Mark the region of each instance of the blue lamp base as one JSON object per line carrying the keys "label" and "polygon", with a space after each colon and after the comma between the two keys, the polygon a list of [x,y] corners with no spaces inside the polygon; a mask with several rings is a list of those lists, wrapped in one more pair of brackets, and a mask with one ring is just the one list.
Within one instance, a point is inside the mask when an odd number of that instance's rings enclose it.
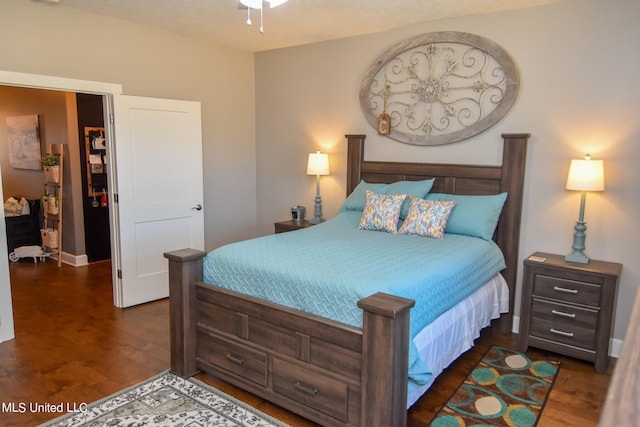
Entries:
{"label": "blue lamp base", "polygon": [[588,264],[589,260],[588,256],[584,253],[586,236],[585,232],[587,227],[585,222],[581,220],[576,222],[573,243],[573,252],[565,257],[565,261],[575,263]]}
{"label": "blue lamp base", "polygon": [[309,222],[311,224],[318,224],[324,222],[325,220],[322,216],[322,204],[321,199],[319,194],[317,194],[315,199],[314,214],[314,218],[310,219]]}
{"label": "blue lamp base", "polygon": [[322,202],[320,194],[320,175],[317,175],[316,180],[316,192],[314,208],[314,218],[310,219],[309,222],[311,224],[318,224],[323,222],[326,220],[322,216]]}
{"label": "blue lamp base", "polygon": [[575,251],[565,257],[565,261],[570,262],[576,263],[587,264],[589,263],[589,259],[588,256],[581,251]]}

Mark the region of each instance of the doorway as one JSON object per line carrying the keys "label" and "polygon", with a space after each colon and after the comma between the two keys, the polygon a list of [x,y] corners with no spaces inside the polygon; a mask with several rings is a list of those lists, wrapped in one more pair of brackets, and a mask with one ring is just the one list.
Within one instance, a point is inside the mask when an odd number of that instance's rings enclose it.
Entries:
{"label": "doorway", "polygon": [[[107,171],[103,163],[107,157],[98,150],[93,150],[90,141],[87,147],[85,129],[104,129],[103,96],[20,87],[0,86],[0,129],[4,127],[7,119],[28,114],[38,117],[40,152],[44,153],[48,144],[63,144],[65,156],[65,194],[60,202],[64,208],[64,230],[60,255],[64,262],[77,266],[92,262],[110,259],[111,255],[108,205],[105,201],[108,189]],[[11,197],[18,200],[25,198],[31,208],[29,218],[17,217],[6,219],[7,227],[8,251],[13,251],[15,247],[27,244],[40,245],[39,231],[43,216],[39,197],[45,192],[43,170],[18,168],[12,165],[6,138],[1,138],[0,162],[2,174],[2,187],[5,200]],[[100,165],[91,165],[91,159],[100,158]],[[96,207],[93,202],[97,198],[101,199]],[[99,193],[94,191],[94,187],[99,187]]]}
{"label": "doorway", "polygon": [[[0,85],[15,87],[44,89],[54,91],[64,91],[90,93],[102,95],[113,95],[122,93],[122,86],[117,84],[72,79],[12,72],[0,70]],[[0,243],[0,342],[15,338],[13,316],[8,255],[6,244]],[[0,227],[0,238],[6,240],[6,231],[4,227]]]}
{"label": "doorway", "polygon": [[[102,104],[103,96],[82,94],[80,104],[76,104],[76,95],[70,92],[9,86],[0,86],[0,129],[6,125],[6,117],[27,114],[37,114],[39,119],[40,141],[42,154],[48,144],[64,143],[66,181],[64,202],[67,208],[63,211],[70,213],[64,222],[63,242],[59,255],[66,263],[76,267],[64,266],[63,270],[70,274],[68,268],[74,269],[89,262],[104,260],[105,266],[96,270],[104,274],[99,283],[112,283],[109,260],[111,256],[109,229],[109,207],[98,208],[102,215],[97,219],[83,220],[84,213],[82,208],[90,199],[86,190],[87,175],[81,171],[85,158],[82,150],[85,143],[78,130],[89,124],[103,127]],[[13,196],[18,199],[24,197],[29,200],[30,215],[5,217],[7,249],[11,253],[17,246],[32,245],[41,246],[40,231],[43,213],[40,207],[40,195],[45,192],[43,171],[13,168],[5,157],[9,147],[2,145],[0,155],[3,200]],[[33,262],[32,258],[25,258],[16,263],[12,262],[8,271],[7,284],[16,280],[27,272],[38,277],[40,282],[50,280],[51,263],[57,269],[53,260],[48,260],[47,264]],[[0,321],[0,342],[14,337],[12,313],[5,309],[0,301]],[[29,307],[15,303],[17,320],[28,316]],[[112,289],[98,290],[91,286],[87,292],[107,291],[112,295]],[[34,293],[34,299],[38,294],[37,289],[28,286],[26,292]],[[11,314],[11,336],[7,331]],[[73,205],[80,205],[80,211]],[[99,116],[92,112],[99,111]],[[2,128],[3,136],[7,133]]]}

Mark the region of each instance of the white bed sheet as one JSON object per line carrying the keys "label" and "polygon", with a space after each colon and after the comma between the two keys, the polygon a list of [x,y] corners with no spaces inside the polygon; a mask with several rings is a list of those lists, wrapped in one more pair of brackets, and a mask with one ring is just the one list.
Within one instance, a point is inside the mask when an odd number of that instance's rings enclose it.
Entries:
{"label": "white bed sheet", "polygon": [[509,312],[509,289],[502,275],[498,274],[492,279],[468,297],[440,316],[416,335],[414,342],[418,350],[420,357],[432,372],[431,380],[426,384],[410,389],[407,401],[407,408],[411,407],[426,391],[444,369],[463,353],[473,346],[474,340],[478,338],[482,329],[490,324],[491,320],[499,317],[501,313]]}

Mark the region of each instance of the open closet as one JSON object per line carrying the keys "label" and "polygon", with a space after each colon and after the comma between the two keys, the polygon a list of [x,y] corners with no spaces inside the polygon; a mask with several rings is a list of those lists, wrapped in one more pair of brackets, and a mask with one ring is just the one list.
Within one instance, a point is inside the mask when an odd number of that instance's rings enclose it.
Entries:
{"label": "open closet", "polygon": [[79,144],[80,152],[80,165],[82,180],[82,192],[85,248],[88,262],[93,262],[109,259],[111,255],[108,200],[107,194],[108,190],[107,165],[109,161],[106,149],[103,106],[102,96],[96,95],[77,93],[76,100],[78,119]]}

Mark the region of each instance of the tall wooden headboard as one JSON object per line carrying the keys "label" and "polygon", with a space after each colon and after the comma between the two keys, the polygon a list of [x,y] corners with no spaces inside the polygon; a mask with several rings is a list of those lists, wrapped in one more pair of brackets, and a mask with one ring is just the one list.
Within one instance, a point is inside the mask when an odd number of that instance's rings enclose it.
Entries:
{"label": "tall wooden headboard", "polygon": [[504,255],[507,267],[501,272],[509,287],[510,294],[509,312],[501,317],[501,329],[503,333],[510,333],[512,328],[518,264],[520,262],[518,253],[522,207],[522,199],[526,158],[526,147],[530,134],[503,134],[503,164],[496,166],[423,163],[405,162],[364,161],[364,147],[365,135],[346,135],[348,142],[347,195],[351,193],[361,180],[372,183],[386,183],[404,180],[420,180],[436,178],[431,192],[467,195],[489,195],[507,192],[508,194],[494,238]]}

